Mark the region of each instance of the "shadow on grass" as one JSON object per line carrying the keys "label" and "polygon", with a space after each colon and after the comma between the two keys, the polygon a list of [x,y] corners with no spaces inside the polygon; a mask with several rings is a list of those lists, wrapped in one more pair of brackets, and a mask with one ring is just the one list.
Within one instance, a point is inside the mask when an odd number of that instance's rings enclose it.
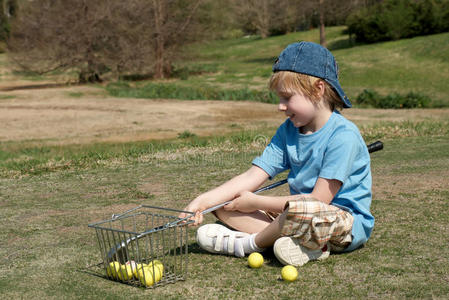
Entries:
{"label": "shadow on grass", "polygon": [[246,63],[250,63],[265,64],[263,65],[267,64],[269,65],[274,64],[277,58],[278,57],[266,57],[264,58],[260,58],[250,59],[245,61]]}
{"label": "shadow on grass", "polygon": [[[283,266],[277,259],[274,254],[272,247],[270,247],[270,248],[263,252],[262,254],[264,258],[265,264],[266,265],[274,267],[281,267]],[[198,243],[193,242],[188,245],[188,253],[201,254],[215,256],[221,254],[216,254],[210,253],[203,249],[199,247]],[[247,257],[243,258],[247,260]]]}
{"label": "shadow on grass", "polygon": [[102,263],[94,264],[90,265],[85,267],[76,269],[75,271],[99,278],[103,279],[104,280],[110,280],[108,277],[103,274],[104,269],[100,266],[104,264],[101,262]]}
{"label": "shadow on grass", "polygon": [[188,247],[188,253],[203,254],[212,254],[202,249],[196,242],[191,242],[193,243],[188,244],[187,249]]}
{"label": "shadow on grass", "polygon": [[92,265],[91,267],[81,268],[76,270],[76,272],[84,273],[85,274],[99,278],[108,282],[118,283],[127,286],[131,286],[143,289],[143,290],[147,289],[145,287],[141,285],[138,281],[134,279],[126,281],[122,281],[117,279],[114,280],[109,278],[100,271],[104,269],[95,270],[91,269]]}
{"label": "shadow on grass", "polygon": [[330,42],[327,47],[330,51],[342,49],[346,49],[364,45],[367,45],[363,43],[356,42],[354,38],[351,38],[347,37],[349,38],[335,40],[335,41]]}

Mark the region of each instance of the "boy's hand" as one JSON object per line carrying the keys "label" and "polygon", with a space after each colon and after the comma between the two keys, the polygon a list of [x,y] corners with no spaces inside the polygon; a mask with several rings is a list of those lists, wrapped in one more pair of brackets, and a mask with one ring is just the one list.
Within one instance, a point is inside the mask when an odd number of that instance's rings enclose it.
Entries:
{"label": "boy's hand", "polygon": [[[182,210],[194,212],[195,213],[193,217],[188,220],[194,220],[194,223],[189,224],[189,226],[197,226],[203,222],[203,216],[201,212],[207,208],[204,208],[199,204],[196,203],[196,201],[192,201],[188,206]],[[184,218],[188,216],[186,213],[183,213],[179,214],[178,218]]]}
{"label": "boy's hand", "polygon": [[224,206],[223,208],[228,211],[238,211],[246,213],[250,213],[255,211],[259,208],[257,208],[257,204],[258,196],[255,194],[251,192],[247,191],[243,191],[230,203]]}

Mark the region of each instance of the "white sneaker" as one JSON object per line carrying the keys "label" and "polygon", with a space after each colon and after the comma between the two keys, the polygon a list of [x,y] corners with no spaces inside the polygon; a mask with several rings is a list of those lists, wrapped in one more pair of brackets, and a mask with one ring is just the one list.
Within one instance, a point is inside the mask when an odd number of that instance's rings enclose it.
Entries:
{"label": "white sneaker", "polygon": [[[234,244],[236,238],[242,238],[250,235],[251,234],[231,230],[224,226],[219,224],[208,224],[200,227],[197,231],[197,242],[201,248],[211,253],[215,253],[240,256],[239,253],[235,253]],[[237,251],[240,252],[244,251]]]}
{"label": "white sneaker", "polygon": [[299,244],[299,240],[294,238],[288,237],[282,237],[277,239],[273,247],[274,254],[281,263],[285,265],[301,266],[309,261],[314,260],[321,260],[326,259],[330,253],[328,245],[322,249],[314,250],[309,249]]}

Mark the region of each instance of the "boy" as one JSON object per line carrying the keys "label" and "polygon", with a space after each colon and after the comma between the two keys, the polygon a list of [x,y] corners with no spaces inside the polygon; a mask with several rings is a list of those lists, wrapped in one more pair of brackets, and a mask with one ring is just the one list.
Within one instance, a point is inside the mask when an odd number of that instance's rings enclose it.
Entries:
{"label": "boy", "polygon": [[[218,187],[198,196],[184,209],[195,212],[195,226],[203,221],[201,211],[230,199],[234,201],[215,212],[216,217],[235,231],[218,224],[210,224],[200,227],[197,232],[197,243],[208,252],[242,256],[272,246],[276,256],[281,263],[299,266],[311,260],[319,260],[328,258],[330,251],[347,252],[362,246],[368,239],[374,225],[374,219],[370,212],[371,194],[371,182],[370,159],[366,146],[356,126],[338,113],[337,108],[348,108],[352,106],[339,84],[337,65],[332,54],[320,45],[308,42],[290,44],[280,55],[273,67],[273,74],[270,80],[270,89],[277,93],[280,99],[279,108],[288,118],[279,128],[262,155],[254,159],[251,168]],[[268,179],[286,170],[290,170],[288,177],[291,196],[263,196],[252,193]]]}

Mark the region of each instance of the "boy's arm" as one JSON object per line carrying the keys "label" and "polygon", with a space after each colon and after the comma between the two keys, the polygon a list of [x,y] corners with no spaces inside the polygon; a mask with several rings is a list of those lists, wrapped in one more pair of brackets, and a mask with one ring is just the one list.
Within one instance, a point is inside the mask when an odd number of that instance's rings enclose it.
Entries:
{"label": "boy's arm", "polygon": [[[184,210],[195,212],[195,221],[194,225],[197,225],[201,223],[203,219],[201,212],[206,209],[233,199],[243,191],[254,191],[264,183],[268,179],[269,175],[262,169],[256,166],[253,166],[243,173],[233,178],[221,185],[207,192],[200,195],[191,202],[189,204]],[[182,217],[181,213],[180,217]]]}
{"label": "boy's arm", "polygon": [[[243,212],[252,212],[259,209],[266,211],[281,213],[284,210],[286,202],[297,199],[298,195],[282,196],[265,196],[257,195],[248,191],[244,191],[232,202],[224,207],[225,210],[235,210]],[[312,197],[326,204],[330,204],[333,199],[340,188],[342,184],[339,180],[327,179],[319,177],[311,194],[303,194],[303,196]]]}
{"label": "boy's arm", "polygon": [[326,204],[330,204],[332,200],[335,196],[342,185],[342,182],[338,180],[334,179],[328,179],[320,177],[319,177],[310,196],[315,198],[320,201]]}

